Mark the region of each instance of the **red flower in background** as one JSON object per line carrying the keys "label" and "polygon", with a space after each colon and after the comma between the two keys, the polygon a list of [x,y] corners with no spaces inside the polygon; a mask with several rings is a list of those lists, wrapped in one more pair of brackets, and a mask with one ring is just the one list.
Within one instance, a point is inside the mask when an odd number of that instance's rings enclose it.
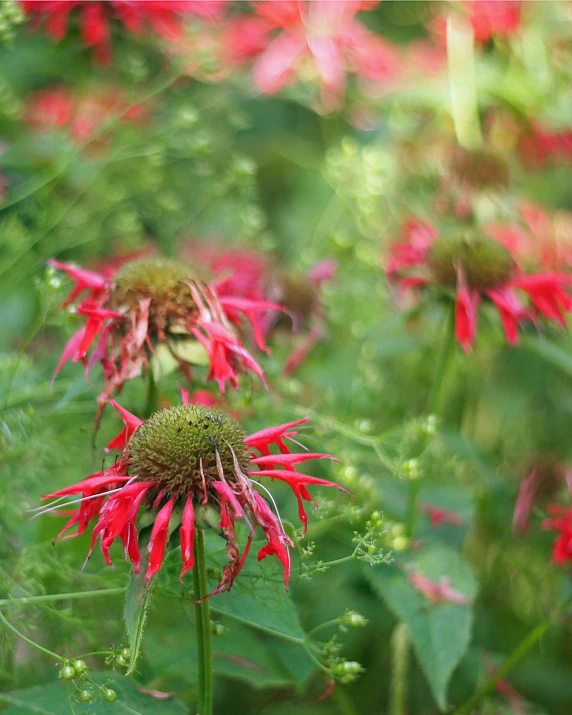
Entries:
{"label": "red flower in background", "polygon": [[[52,260],[49,265],[66,272],[76,284],[65,305],[72,304],[82,292],[88,294],[77,307],[77,313],[84,317],[85,323],[68,341],[56,370],[56,375],[68,360],[81,361],[88,372],[97,362],[103,366],[105,387],[99,399],[100,405],[129,379],[139,376],[148,363],[157,343],[164,343],[169,347],[185,373],[189,375],[189,369],[176,350],[177,341],[196,339],[203,347],[208,357],[210,369],[208,379],[214,379],[223,393],[228,380],[234,387],[238,386],[237,373],[244,369],[252,371],[264,382],[264,376],[260,367],[243,345],[230,321],[220,297],[212,286],[191,277],[190,270],[178,262],[154,257],[145,257],[124,264],[113,274],[103,274]],[[263,311],[282,309],[274,303],[240,298],[240,304],[232,303],[232,319],[239,324],[238,312],[252,321],[257,339],[260,334],[258,320]]]}
{"label": "red flower in background", "polygon": [[518,143],[518,151],[524,166],[528,169],[542,169],[550,162],[559,163],[572,163],[572,129],[565,129],[558,131],[549,130],[533,123],[529,131],[523,134]]}
{"label": "red flower in background", "polygon": [[463,594],[451,588],[449,577],[443,577],[437,582],[430,579],[417,572],[411,572],[408,577],[409,583],[427,599],[436,605],[445,603],[449,603],[459,605],[465,605],[470,603],[471,599]]}
{"label": "red flower in background", "polygon": [[[156,512],[148,546],[147,579],[152,577],[162,567],[173,509],[178,505],[182,508],[179,536],[183,566],[180,579],[194,565],[194,539],[197,526],[196,515],[206,505],[220,512],[219,526],[227,543],[228,565],[224,567],[221,582],[210,595],[229,590],[244,564],[257,526],[262,529],[267,543],[258,553],[258,561],[272,554],[281,562],[287,587],[290,571],[289,547],[294,545],[284,530],[279,513],[270,507],[276,505],[270,493],[257,479],[269,477],[288,483],[298,500],[299,515],[305,529],[308,520],[302,501],[314,502],[307,488],[311,486],[330,486],[345,491],[337,484],[296,471],[297,465],[311,459],[337,459],[327,454],[290,451],[289,443],[296,444],[299,433],[309,418],[265,429],[246,437],[234,418],[216,409],[195,404],[186,404],[157,412],[144,422],[111,400],[114,407],[120,411],[125,427],[109,445],[107,449],[122,449],[122,456],[113,467],[91,475],[78,483],[42,497],[57,500],[37,514],[65,507],[64,497],[80,494],[79,507],[56,537],[70,538],[84,533],[95,519],[88,559],[98,538],[106,563],[111,564],[109,550],[115,539],[120,539],[136,573],[142,564],[136,518],[141,510]],[[251,533],[241,556],[239,550],[235,526],[236,519],[243,519]],[[76,532],[62,536],[76,525]],[[273,447],[279,448],[279,453],[271,453]]]}
{"label": "red flower in background", "polygon": [[519,29],[522,17],[522,0],[462,0],[467,10],[469,19],[475,34],[475,39],[479,42],[487,42],[492,36],[509,36],[515,34]]}
{"label": "red flower in background", "polygon": [[141,34],[147,26],[165,39],[173,41],[180,37],[182,17],[187,14],[194,14],[204,17],[219,16],[226,0],[27,0],[21,0],[25,12],[39,21],[45,21],[46,30],[54,40],[61,41],[67,34],[69,14],[77,10],[84,45],[93,48],[98,62],[109,63],[111,56],[111,21],[118,21],[132,34]]}
{"label": "red flower in background", "polygon": [[402,290],[432,285],[451,287],[456,290],[455,307],[455,337],[466,352],[475,341],[479,303],[485,299],[493,304],[498,311],[507,341],[511,344],[518,344],[518,326],[526,320],[535,323],[541,317],[562,327],[566,327],[565,313],[572,311],[572,276],[557,272],[526,273],[518,266],[510,252],[502,245],[487,236],[462,229],[449,236],[440,236],[428,225],[418,222],[410,222],[403,227],[403,238],[390,247],[386,265],[387,278]]}
{"label": "red flower in background", "polygon": [[144,118],[146,113],[141,105],[130,105],[117,88],[99,88],[85,96],[75,96],[67,89],[62,86],[35,92],[29,96],[24,118],[39,131],[67,130],[74,141],[78,143],[86,143],[113,119],[123,122],[137,122]]}
{"label": "red flower in background", "polygon": [[572,510],[558,505],[551,505],[548,509],[551,518],[545,520],[542,524],[544,529],[560,532],[553,546],[553,558],[556,564],[560,565],[572,563]]}
{"label": "red flower in background", "polygon": [[348,74],[354,74],[367,79],[381,81],[394,77],[399,72],[399,62],[397,52],[388,42],[372,33],[361,23],[355,19],[355,15],[362,10],[373,9],[378,2],[351,0],[267,0],[253,4],[256,13],[267,21],[269,31],[279,31],[278,35],[269,38],[268,44],[257,59],[254,69],[254,81],[262,92],[273,93],[311,73],[315,76],[322,90],[322,104],[329,110],[341,104],[345,91]]}

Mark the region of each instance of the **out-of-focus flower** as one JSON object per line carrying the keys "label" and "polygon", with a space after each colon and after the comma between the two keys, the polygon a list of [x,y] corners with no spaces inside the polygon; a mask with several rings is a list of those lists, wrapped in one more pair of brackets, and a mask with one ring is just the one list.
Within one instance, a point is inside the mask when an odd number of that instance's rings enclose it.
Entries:
{"label": "out-of-focus flower", "polygon": [[128,32],[139,35],[148,27],[165,39],[174,41],[181,36],[181,21],[184,15],[192,14],[204,17],[219,16],[225,4],[225,0],[91,0],[87,2],[83,0],[21,0],[25,12],[39,23],[44,21],[47,33],[56,41],[61,41],[67,34],[69,14],[77,10],[83,41],[85,45],[94,49],[96,60],[101,63],[108,63],[111,58],[111,24],[115,21],[120,22]]}
{"label": "out-of-focus flower", "polygon": [[437,582],[429,579],[418,572],[413,572],[408,575],[408,582],[413,586],[426,598],[434,604],[450,603],[460,605],[465,605],[470,603],[471,599],[463,594],[451,588],[449,577],[443,577]]}
{"label": "out-of-focus flower", "polygon": [[485,230],[489,236],[506,247],[522,265],[540,266],[545,270],[572,270],[572,212],[558,211],[550,215],[541,206],[525,200],[518,208],[520,221],[512,223],[497,222],[487,225]]}
{"label": "out-of-focus flower", "polygon": [[[296,444],[299,428],[307,423],[308,418],[262,430],[246,437],[237,419],[217,409],[196,404],[185,404],[156,412],[144,422],[111,400],[120,412],[125,426],[108,447],[122,450],[122,456],[113,467],[91,475],[78,483],[44,496],[56,501],[40,513],[61,508],[64,497],[80,494],[79,507],[58,535],[58,539],[75,526],[78,530],[63,538],[81,535],[95,519],[88,559],[98,538],[106,563],[111,564],[109,549],[116,538],[122,541],[126,556],[138,573],[141,562],[137,518],[142,509],[155,514],[148,547],[147,579],[153,577],[163,563],[173,511],[177,505],[181,510],[179,536],[183,566],[180,578],[194,566],[194,542],[196,529],[201,527],[196,518],[204,509],[216,510],[220,515],[219,526],[227,543],[228,564],[224,567],[221,582],[210,595],[229,590],[244,564],[257,526],[262,529],[267,543],[258,553],[258,560],[274,554],[282,564],[286,588],[290,572],[289,548],[294,544],[284,530],[279,513],[274,512],[258,489],[267,494],[274,505],[271,493],[257,480],[265,478],[277,479],[289,485],[297,498],[300,518],[305,527],[308,520],[302,501],[314,501],[307,489],[312,486],[342,487],[332,482],[295,471],[297,465],[311,459],[336,459],[328,454],[289,451],[286,441]],[[235,519],[243,519],[251,533],[241,556],[235,529]],[[278,447],[279,453],[271,453],[271,447]]]}
{"label": "out-of-focus flower", "polygon": [[370,31],[354,17],[359,11],[372,9],[377,3],[354,0],[264,0],[254,5],[255,11],[266,20],[272,33],[267,45],[256,61],[254,68],[254,79],[257,86],[263,93],[273,93],[303,78],[315,79],[321,88],[322,105],[328,110],[340,105],[344,97],[348,73],[371,80],[382,81],[394,77],[399,71],[398,54],[390,43]]}
{"label": "out-of-focus flower", "polygon": [[[128,380],[141,374],[158,342],[169,346],[184,372],[190,372],[174,346],[177,340],[194,338],[204,349],[208,357],[210,368],[208,379],[214,379],[223,393],[227,382],[238,386],[237,373],[243,369],[252,371],[264,382],[264,375],[259,365],[243,345],[231,323],[223,301],[212,286],[192,277],[189,269],[177,261],[153,257],[145,257],[125,264],[110,276],[53,260],[49,264],[66,272],[76,284],[65,305],[73,303],[80,294],[86,292],[87,296],[77,307],[77,313],[85,318],[85,325],[74,334],[67,344],[55,373],[69,360],[76,362],[81,360],[88,372],[95,363],[102,363],[106,385],[100,397],[100,405]],[[237,313],[244,314],[251,320],[257,336],[259,316],[269,310],[281,310],[278,304],[241,298],[238,305],[229,295],[223,298],[231,307],[233,320],[238,323]]]}
{"label": "out-of-focus flower", "polygon": [[442,524],[447,524],[455,526],[460,526],[463,522],[462,518],[455,512],[443,508],[425,504],[421,506],[421,511],[430,519],[431,527],[436,527]]}
{"label": "out-of-focus flower", "polygon": [[115,120],[125,123],[143,121],[148,113],[141,105],[130,105],[118,89],[105,87],[99,88],[85,96],[75,96],[64,86],[34,92],[29,98],[24,117],[37,131],[66,130],[75,143],[84,144],[97,135],[110,121]]}
{"label": "out-of-focus flower", "polygon": [[523,536],[528,530],[532,510],[539,502],[550,497],[572,473],[569,469],[554,460],[538,459],[531,466],[526,477],[521,482],[515,505],[513,517],[513,530]]}
{"label": "out-of-focus flower", "polygon": [[533,124],[530,130],[521,136],[518,146],[518,151],[522,161],[527,169],[537,169],[545,167],[549,162],[560,163],[572,163],[572,130],[553,131],[548,129],[543,129]]}
{"label": "out-of-focus flower", "polygon": [[[557,537],[553,545],[553,558],[555,563],[559,565],[568,564],[572,563],[572,508],[568,508],[555,504],[547,507],[549,518],[544,520],[541,525],[543,529],[559,532]],[[568,475],[568,488],[572,494],[572,480]]]}
{"label": "out-of-focus flower", "polygon": [[306,274],[274,267],[266,257],[256,251],[229,249],[221,245],[192,243],[187,250],[189,257],[207,267],[213,279],[212,283],[232,318],[232,300],[227,300],[226,295],[239,296],[255,301],[269,301],[283,305],[285,316],[276,311],[270,311],[260,323],[260,334],[258,344],[262,345],[265,337],[284,324],[293,322],[295,331],[301,336],[301,341],[288,358],[284,370],[285,374],[292,374],[325,335],[325,316],[320,294],[321,287],[334,279],[338,266],[334,259],[328,258],[317,263]]}
{"label": "out-of-focus flower", "polygon": [[[454,288],[456,292],[455,305],[455,337],[467,353],[476,338],[478,309],[480,302],[485,299],[494,305],[499,314],[508,344],[518,344],[518,326],[526,320],[536,324],[539,317],[566,328],[565,313],[572,311],[572,276],[557,272],[526,273],[515,261],[513,256],[504,246],[480,232],[460,227],[456,233],[440,236],[429,226],[418,222],[409,222],[403,228],[403,238],[390,246],[386,267],[387,278],[402,290],[433,285]],[[523,294],[528,300],[526,305],[522,299]]]}
{"label": "out-of-focus flower", "polygon": [[[494,37],[508,37],[518,32],[522,21],[522,0],[458,0],[455,7],[465,14],[473,29],[476,42],[483,44],[488,42]],[[445,35],[446,17],[440,14],[430,23],[430,28],[441,42],[445,43]]]}

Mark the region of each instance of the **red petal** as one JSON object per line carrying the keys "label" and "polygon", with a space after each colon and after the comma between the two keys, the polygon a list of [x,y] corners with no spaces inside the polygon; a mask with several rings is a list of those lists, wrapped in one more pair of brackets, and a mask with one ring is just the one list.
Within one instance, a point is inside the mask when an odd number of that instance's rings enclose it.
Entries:
{"label": "red petal", "polygon": [[155,520],[152,531],[149,546],[149,566],[145,578],[150,579],[160,568],[163,560],[168,534],[168,529],[169,523],[176,500],[174,496],[164,505],[158,513]]}

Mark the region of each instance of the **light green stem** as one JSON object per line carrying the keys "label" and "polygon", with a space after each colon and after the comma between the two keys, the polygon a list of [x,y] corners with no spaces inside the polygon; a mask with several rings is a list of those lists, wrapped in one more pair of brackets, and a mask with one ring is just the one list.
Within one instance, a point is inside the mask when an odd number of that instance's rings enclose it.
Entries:
{"label": "light green stem", "polygon": [[390,690],[390,704],[389,711],[390,715],[405,715],[406,711],[407,685],[407,675],[409,655],[409,636],[408,627],[402,623],[395,627],[391,640],[392,668]]}
{"label": "light green stem", "polygon": [[199,679],[198,686],[198,698],[196,715],[211,715],[213,700],[213,681],[209,600],[205,597],[208,592],[204,539],[204,533],[201,529],[197,529],[195,540],[195,565],[193,569],[196,623]]}
{"label": "light green stem", "polygon": [[36,649],[60,661],[66,661],[63,657],[56,653],[40,645],[34,641],[30,639],[18,630],[7,620],[0,611],[0,622],[8,629],[21,639]]}
{"label": "light green stem", "polygon": [[452,112],[456,136],[459,145],[467,149],[478,149],[483,143],[478,113],[475,61],[475,47],[474,32],[470,24],[462,17],[455,15],[450,15],[447,21],[447,52]]}

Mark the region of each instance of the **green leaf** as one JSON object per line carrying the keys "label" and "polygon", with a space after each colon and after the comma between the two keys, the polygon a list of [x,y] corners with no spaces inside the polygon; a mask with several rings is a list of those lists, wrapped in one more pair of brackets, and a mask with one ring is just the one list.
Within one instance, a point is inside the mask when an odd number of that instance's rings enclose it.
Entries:
{"label": "green leaf", "polygon": [[129,641],[130,657],[129,666],[127,672],[128,675],[133,673],[140,653],[144,627],[146,623],[148,610],[150,603],[150,594],[152,579],[150,580],[145,577],[145,568],[142,568],[139,574],[132,573],[126,592],[124,608],[124,618]]}
{"label": "green leaf", "polygon": [[536,354],[558,369],[569,375],[572,375],[572,354],[568,351],[557,344],[536,338],[536,339],[523,338],[521,346]]}
{"label": "green leaf", "polygon": [[[212,637],[213,665],[215,675],[246,682],[255,688],[282,687],[293,685],[301,686],[314,668],[313,663],[298,647],[260,633],[242,624],[229,621],[224,622],[228,629],[221,637]],[[191,623],[193,606],[188,605],[185,609],[190,618],[175,629],[167,629],[161,624],[152,624],[146,632],[145,661],[161,678],[178,677],[184,682],[192,682],[196,687],[197,677],[196,635]],[[298,671],[284,662],[280,648],[281,644],[293,649],[292,660],[298,661]]]}
{"label": "green leaf", "polygon": [[176,699],[159,700],[140,692],[135,682],[117,673],[93,673],[93,680],[100,685],[113,688],[117,694],[117,700],[113,703],[109,703],[99,697],[89,704],[79,704],[73,698],[74,686],[63,681],[54,682],[50,684],[29,689],[0,694],[0,701],[10,706],[4,711],[5,715],[64,715],[68,713],[82,713],[86,711],[93,715],[183,715],[188,712],[188,708]]}
{"label": "green leaf", "polygon": [[[398,568],[367,568],[365,573],[374,588],[385,601],[398,620],[408,626],[417,657],[441,711],[447,708],[447,686],[454,670],[469,646],[473,617],[471,605],[433,604],[408,582],[407,575]],[[477,590],[477,584],[468,566],[457,552],[443,545],[432,545],[417,555],[411,568],[432,580],[438,581],[443,577],[449,577],[452,588],[473,599]]]}
{"label": "green leaf", "polygon": [[[264,544],[260,542],[252,544],[251,553],[230,592],[223,593],[211,598],[210,607],[213,612],[226,615],[236,620],[274,635],[296,641],[301,641],[305,638],[294,604],[284,585],[282,569],[275,559],[268,558],[261,562],[256,561],[255,554]],[[167,556],[158,577],[160,587],[173,595],[182,595],[185,600],[194,600],[191,579],[185,580],[181,590],[175,591],[172,586],[178,582],[178,575],[181,568],[180,559],[180,549],[174,549]],[[209,574],[209,587],[213,590],[217,586],[223,567],[228,561],[225,542],[214,530],[206,533],[206,555]]]}

